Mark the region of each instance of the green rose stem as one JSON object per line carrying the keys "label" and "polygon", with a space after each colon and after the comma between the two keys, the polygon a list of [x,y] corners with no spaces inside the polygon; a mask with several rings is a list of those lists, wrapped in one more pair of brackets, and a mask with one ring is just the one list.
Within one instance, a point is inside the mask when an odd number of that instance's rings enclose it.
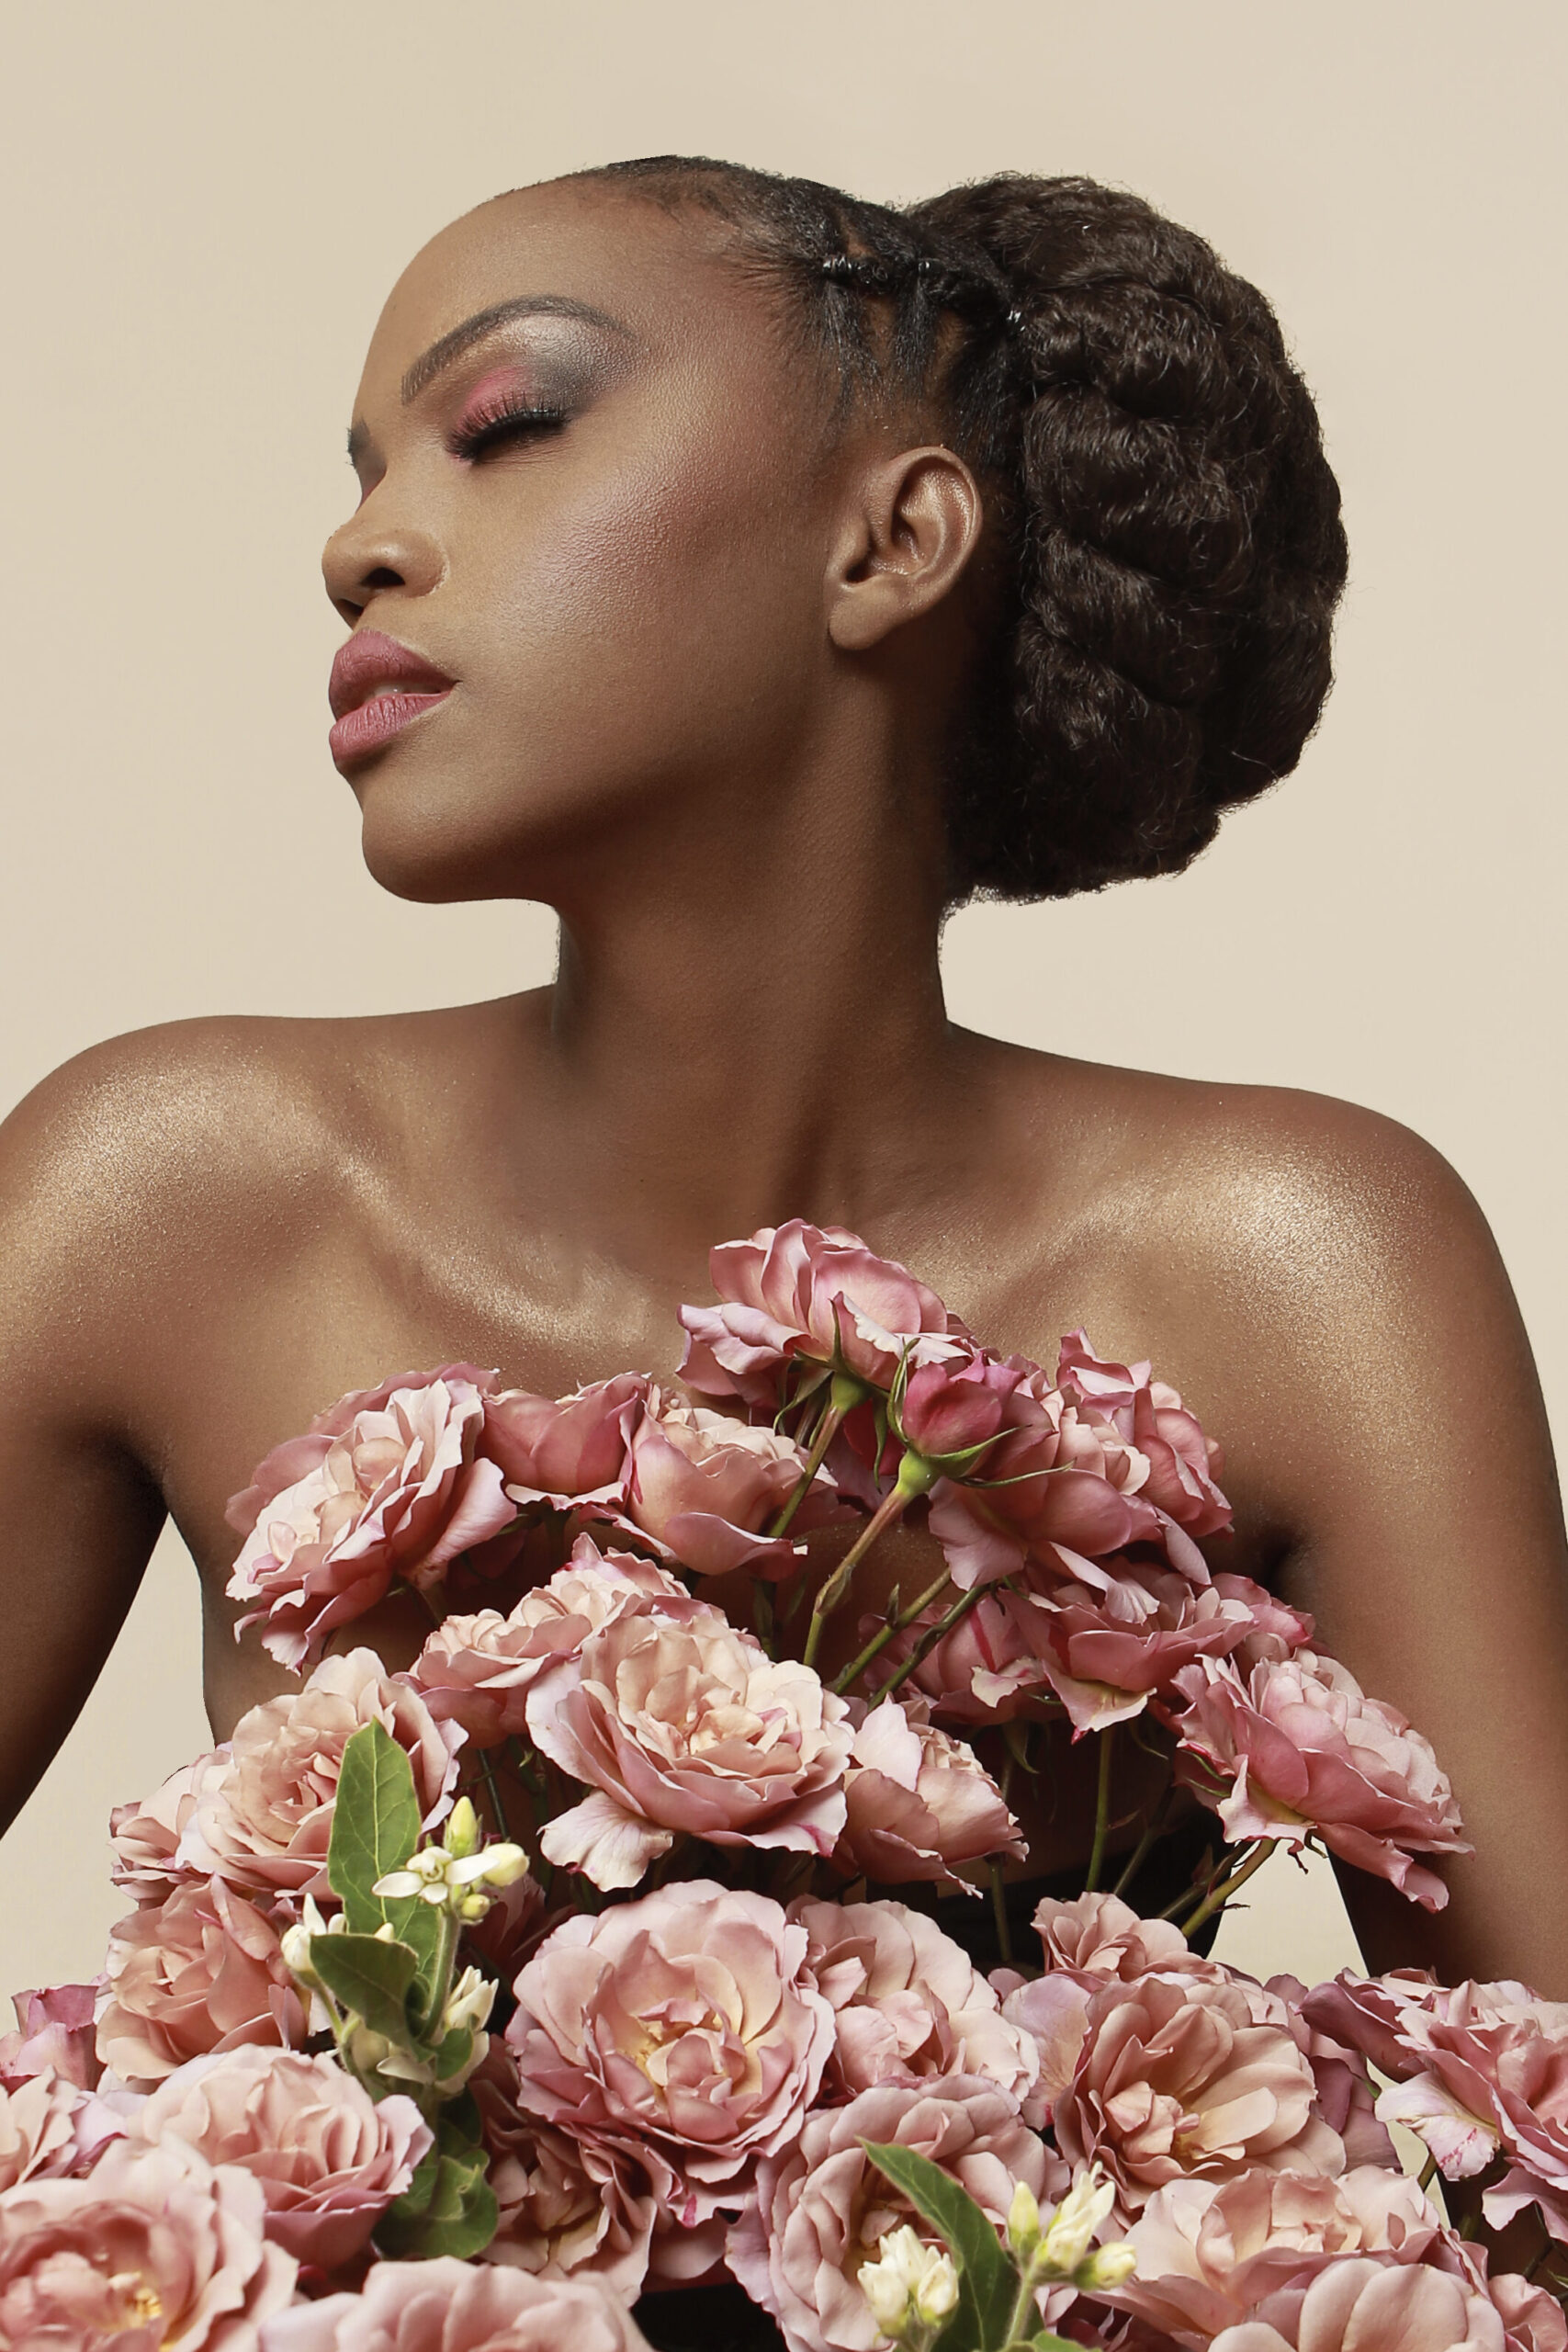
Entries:
{"label": "green rose stem", "polygon": [[881,1535],[897,1523],[911,1502],[927,1492],[943,1474],[940,1466],[910,1450],[904,1453],[894,1486],[865,1528],[816,1596],[803,1654],[805,1664],[813,1665],[826,1623],[845,1597],[854,1569]]}
{"label": "green rose stem", "polygon": [[1114,1725],[1109,1725],[1098,1735],[1100,1745],[1095,1827],[1085,1883],[1085,1894],[1098,1891],[1109,1826],[1114,1736]]}
{"label": "green rose stem", "polygon": [[798,1482],[767,1532],[772,1540],[784,1534],[822,1465],[827,1453],[847,1413],[870,1393],[865,1384],[854,1375],[836,1371],[831,1379],[827,1404],[818,1421],[809,1454]]}
{"label": "green rose stem", "polygon": [[929,1629],[908,1658],[888,1680],[872,1696],[878,1702],[891,1694],[916,1670],[931,1650],[997,1585],[994,1579],[991,1583],[979,1584],[962,1593],[947,1613]]}
{"label": "green rose stem", "polygon": [[1189,1937],[1211,1917],[1224,1906],[1269,1858],[1278,1840],[1266,1838],[1258,1841],[1256,1849],[1242,1865],[1217,1884],[1212,1884],[1195,1909],[1181,1924],[1183,1933]]}
{"label": "green rose stem", "polygon": [[1164,1831],[1174,1785],[1174,1761],[1138,1844],[1134,1849],[1112,1890],[1114,1896],[1122,1897],[1134,1883],[1153,1848]]}
{"label": "green rose stem", "polygon": [[881,1628],[857,1657],[838,1677],[832,1686],[836,1694],[842,1695],[900,1631],[904,1630],[942,1597],[952,1582],[946,1567],[940,1575],[912,1603],[894,1616]]}

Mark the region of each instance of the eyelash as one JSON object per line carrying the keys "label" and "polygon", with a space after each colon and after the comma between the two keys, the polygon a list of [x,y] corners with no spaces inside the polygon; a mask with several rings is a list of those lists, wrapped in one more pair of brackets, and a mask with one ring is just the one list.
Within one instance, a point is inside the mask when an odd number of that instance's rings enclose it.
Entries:
{"label": "eyelash", "polygon": [[483,410],[453,433],[446,445],[453,455],[470,462],[507,442],[526,438],[561,427],[567,421],[564,411],[545,406],[512,404]]}

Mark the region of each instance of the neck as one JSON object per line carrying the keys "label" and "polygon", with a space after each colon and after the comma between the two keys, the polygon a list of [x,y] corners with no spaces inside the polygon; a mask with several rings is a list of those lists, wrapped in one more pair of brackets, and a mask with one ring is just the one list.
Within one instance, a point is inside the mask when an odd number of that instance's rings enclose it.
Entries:
{"label": "neck", "polygon": [[667,813],[575,875],[573,889],[560,894],[561,947],[544,1051],[557,1112],[604,1202],[634,1205],[639,1232],[655,1211],[663,1248],[695,1247],[791,1216],[870,1226],[932,1184],[932,1125],[961,1115],[967,1060],[945,1013],[940,971],[940,849],[908,808],[841,788],[731,794],[754,815],[745,829]]}

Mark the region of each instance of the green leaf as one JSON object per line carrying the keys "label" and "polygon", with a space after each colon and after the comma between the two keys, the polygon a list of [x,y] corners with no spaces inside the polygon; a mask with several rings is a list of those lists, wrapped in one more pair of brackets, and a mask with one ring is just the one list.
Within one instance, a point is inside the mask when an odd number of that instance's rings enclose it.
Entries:
{"label": "green leaf", "polygon": [[[409,2191],[393,2202],[378,2224],[375,2234],[378,2249],[395,2257],[427,2258],[446,2255],[467,2260],[480,2252],[494,2234],[498,2221],[497,2201],[484,2176],[484,2154],[475,2149],[466,2159],[433,2150],[419,2168]],[[428,2184],[424,2177],[427,2164],[431,2168]]]}
{"label": "green leaf", "polygon": [[928,2159],[898,2144],[864,2143],[866,2154],[945,2240],[959,2273],[960,2306],[940,2341],[939,2351],[1001,2352],[1009,2340],[1010,2321],[1017,2296],[1018,2276],[989,2219],[960,2186]]}
{"label": "green leaf", "polygon": [[405,2051],[416,2046],[408,2014],[407,1996],[417,1973],[418,1955],[406,1944],[381,1941],[371,1936],[349,1933],[312,1937],[310,1946],[310,1966],[339,2001],[360,2017],[367,2027]]}
{"label": "green leaf", "polygon": [[415,1951],[423,1979],[428,1982],[435,1963],[442,1930],[434,1907],[417,1896],[387,1900],[373,1894],[377,1881],[405,1864],[420,1842],[421,1819],[410,1758],[379,1722],[374,1720],[348,1739],[343,1754],[328,1857],[328,1883],[344,1902],[347,1926],[352,1933],[369,1935],[389,1923],[398,1939]]}

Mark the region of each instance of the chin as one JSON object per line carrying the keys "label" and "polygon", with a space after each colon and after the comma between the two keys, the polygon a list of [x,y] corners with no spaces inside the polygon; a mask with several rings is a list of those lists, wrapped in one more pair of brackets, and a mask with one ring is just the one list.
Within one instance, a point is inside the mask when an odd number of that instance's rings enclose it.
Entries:
{"label": "chin", "polygon": [[367,813],[362,831],[362,854],[373,880],[391,894],[411,902],[433,904],[476,901],[526,895],[506,882],[512,862],[496,844],[479,845],[450,826],[429,820],[417,823],[389,824]]}

